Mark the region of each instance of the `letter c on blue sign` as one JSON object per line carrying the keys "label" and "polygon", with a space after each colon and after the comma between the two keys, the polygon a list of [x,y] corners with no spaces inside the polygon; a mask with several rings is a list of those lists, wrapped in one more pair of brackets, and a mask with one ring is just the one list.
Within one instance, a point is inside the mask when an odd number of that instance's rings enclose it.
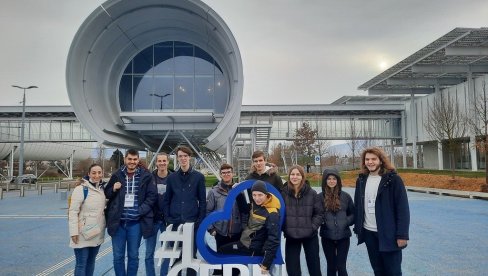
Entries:
{"label": "letter c on blue sign", "polygon": [[[198,250],[204,259],[206,261],[210,264],[261,264],[263,257],[261,256],[257,256],[253,257],[249,256],[229,255],[220,254],[211,249],[205,242],[205,237],[206,231],[210,225],[216,221],[229,220],[232,212],[232,208],[238,194],[245,190],[250,189],[256,180],[246,180],[231,190],[224,204],[223,210],[215,211],[209,214],[201,223],[197,231],[197,237],[196,241]],[[280,229],[281,229],[284,221],[285,213],[285,203],[279,191],[272,185],[266,182],[267,189],[279,199],[281,207],[279,211],[280,213]],[[277,250],[276,256],[273,262],[275,264],[284,264],[281,252],[281,241],[280,246]]]}

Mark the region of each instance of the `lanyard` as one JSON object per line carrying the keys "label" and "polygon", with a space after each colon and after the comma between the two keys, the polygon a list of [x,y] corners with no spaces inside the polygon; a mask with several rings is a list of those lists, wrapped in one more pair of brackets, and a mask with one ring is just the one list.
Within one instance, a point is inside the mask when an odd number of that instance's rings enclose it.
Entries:
{"label": "lanyard", "polygon": [[[134,194],[135,186],[135,172],[132,176],[132,188],[130,193],[133,194]],[[126,176],[126,182],[129,189],[129,179],[127,175]]]}

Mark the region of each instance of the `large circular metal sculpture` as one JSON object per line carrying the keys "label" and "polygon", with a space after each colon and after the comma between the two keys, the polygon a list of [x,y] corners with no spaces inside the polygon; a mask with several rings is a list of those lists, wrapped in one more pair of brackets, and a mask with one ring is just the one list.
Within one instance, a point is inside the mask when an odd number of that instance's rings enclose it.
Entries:
{"label": "large circular metal sculpture", "polygon": [[186,136],[192,143],[203,145],[212,150],[219,150],[232,138],[238,125],[242,100],[243,82],[242,62],[237,44],[230,30],[219,16],[204,3],[194,0],[146,0],[130,1],[112,0],[104,3],[89,15],[74,37],[67,60],[66,78],[69,97],[78,118],[97,140],[111,146],[156,149],[166,136],[165,145],[172,146],[181,142]]}

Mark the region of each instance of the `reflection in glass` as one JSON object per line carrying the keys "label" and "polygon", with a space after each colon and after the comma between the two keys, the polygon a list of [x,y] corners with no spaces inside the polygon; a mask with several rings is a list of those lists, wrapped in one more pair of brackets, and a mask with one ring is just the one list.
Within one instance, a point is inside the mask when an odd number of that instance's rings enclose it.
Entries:
{"label": "reflection in glass", "polygon": [[129,112],[155,112],[196,111],[209,110],[217,114],[224,114],[229,100],[229,83],[221,68],[209,53],[198,47],[188,43],[176,41],[166,41],[149,46],[134,57],[128,64],[125,69],[119,85],[119,103],[122,111]]}
{"label": "reflection in glass", "polygon": [[175,91],[174,95],[175,101],[175,110],[189,109],[193,109],[194,104],[193,93],[193,78],[190,76],[183,76],[179,77],[175,77]]}
{"label": "reflection in glass", "polygon": [[214,104],[213,99],[214,101],[214,78],[211,76],[199,76],[195,78],[195,105],[196,109],[213,109]]}

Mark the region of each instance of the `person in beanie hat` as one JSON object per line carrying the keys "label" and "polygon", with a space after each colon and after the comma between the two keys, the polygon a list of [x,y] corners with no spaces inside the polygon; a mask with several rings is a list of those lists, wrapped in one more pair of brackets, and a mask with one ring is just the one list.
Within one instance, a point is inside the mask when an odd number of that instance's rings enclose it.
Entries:
{"label": "person in beanie hat", "polygon": [[257,191],[258,192],[264,193],[264,194],[268,195],[269,193],[266,186],[264,182],[260,180],[257,180],[253,185],[251,191],[253,192]]}
{"label": "person in beanie hat", "polygon": [[350,227],[354,222],[354,205],[351,196],[342,190],[342,183],[338,170],[334,169],[327,169],[323,171],[322,186],[322,191],[319,195],[325,210],[323,223],[321,227],[320,232],[322,246],[327,263],[327,276],[333,276],[331,275],[347,276],[346,264],[350,243],[351,232]]}
{"label": "person in beanie hat", "polygon": [[271,193],[268,192],[265,182],[258,180],[251,187],[253,201],[250,215],[247,224],[242,233],[239,241],[230,243],[225,245],[221,248],[220,253],[227,254],[253,256],[263,256],[263,260],[260,264],[262,274],[268,274],[279,247],[281,238],[280,221],[280,217],[279,210],[281,206],[279,199]]}

